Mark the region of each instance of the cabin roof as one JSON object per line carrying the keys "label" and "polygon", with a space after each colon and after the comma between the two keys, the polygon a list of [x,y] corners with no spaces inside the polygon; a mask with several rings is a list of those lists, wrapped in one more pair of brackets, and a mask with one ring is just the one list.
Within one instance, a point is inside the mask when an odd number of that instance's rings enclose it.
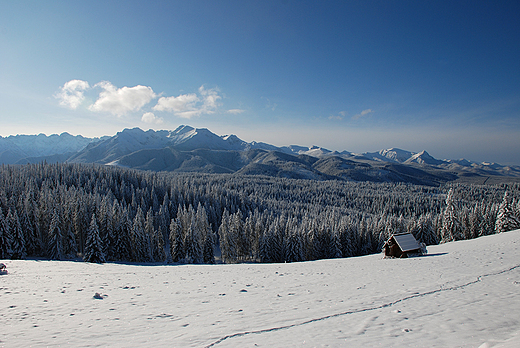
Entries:
{"label": "cabin roof", "polygon": [[419,249],[421,248],[420,246],[412,234],[408,233],[404,234],[400,234],[394,235],[392,236],[403,252]]}

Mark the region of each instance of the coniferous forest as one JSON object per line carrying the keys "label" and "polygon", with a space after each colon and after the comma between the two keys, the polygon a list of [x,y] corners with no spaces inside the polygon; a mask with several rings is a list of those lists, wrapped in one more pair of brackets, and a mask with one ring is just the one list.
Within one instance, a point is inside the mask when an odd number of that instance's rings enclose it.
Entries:
{"label": "coniferous forest", "polygon": [[246,262],[291,262],[362,255],[379,252],[385,241],[394,233],[411,232],[417,240],[428,245],[471,238],[520,228],[520,184],[486,185],[447,184],[438,188],[408,184],[304,180],[225,174],[190,174],[145,172],[109,166],[43,163],[0,167],[0,259],[12,258],[43,257],[56,260],[81,258],[89,262],[123,261],[138,262],[216,263],[216,258],[225,263]]}

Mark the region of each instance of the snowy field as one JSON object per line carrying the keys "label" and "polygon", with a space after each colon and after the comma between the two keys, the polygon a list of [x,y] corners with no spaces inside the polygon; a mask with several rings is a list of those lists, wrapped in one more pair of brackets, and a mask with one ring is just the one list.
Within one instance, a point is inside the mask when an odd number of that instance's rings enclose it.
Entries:
{"label": "snowy field", "polygon": [[93,264],[63,261],[4,261],[10,274],[0,276],[0,346],[11,347],[105,347],[322,347],[520,347],[520,230],[469,240],[428,247],[428,256],[405,259],[382,259],[381,255],[288,264],[178,265]]}

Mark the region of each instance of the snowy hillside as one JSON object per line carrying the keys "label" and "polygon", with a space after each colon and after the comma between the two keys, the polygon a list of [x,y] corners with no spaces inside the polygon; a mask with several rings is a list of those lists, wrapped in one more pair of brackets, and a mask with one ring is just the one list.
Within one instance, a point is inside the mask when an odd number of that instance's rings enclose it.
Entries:
{"label": "snowy hillside", "polygon": [[520,347],[520,230],[468,240],[428,247],[428,256],[405,259],[382,259],[381,255],[285,264],[189,265],[92,264],[81,262],[4,260],[10,274],[1,275],[0,345],[7,347],[85,346],[94,347],[117,346],[192,347],[305,347],[328,346],[363,347]]}

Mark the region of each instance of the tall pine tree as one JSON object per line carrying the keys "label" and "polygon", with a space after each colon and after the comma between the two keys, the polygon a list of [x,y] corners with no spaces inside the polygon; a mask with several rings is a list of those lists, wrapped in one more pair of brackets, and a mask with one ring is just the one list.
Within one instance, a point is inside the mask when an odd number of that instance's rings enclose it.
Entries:
{"label": "tall pine tree", "polygon": [[50,259],[57,260],[61,260],[63,257],[63,252],[62,235],[60,225],[60,220],[59,215],[55,209],[51,220],[49,229],[48,240],[47,252]]}
{"label": "tall pine tree", "polygon": [[104,253],[99,232],[99,230],[95,214],[93,214],[91,220],[87,235],[85,247],[84,260],[86,262],[98,263],[102,263],[106,262]]}

